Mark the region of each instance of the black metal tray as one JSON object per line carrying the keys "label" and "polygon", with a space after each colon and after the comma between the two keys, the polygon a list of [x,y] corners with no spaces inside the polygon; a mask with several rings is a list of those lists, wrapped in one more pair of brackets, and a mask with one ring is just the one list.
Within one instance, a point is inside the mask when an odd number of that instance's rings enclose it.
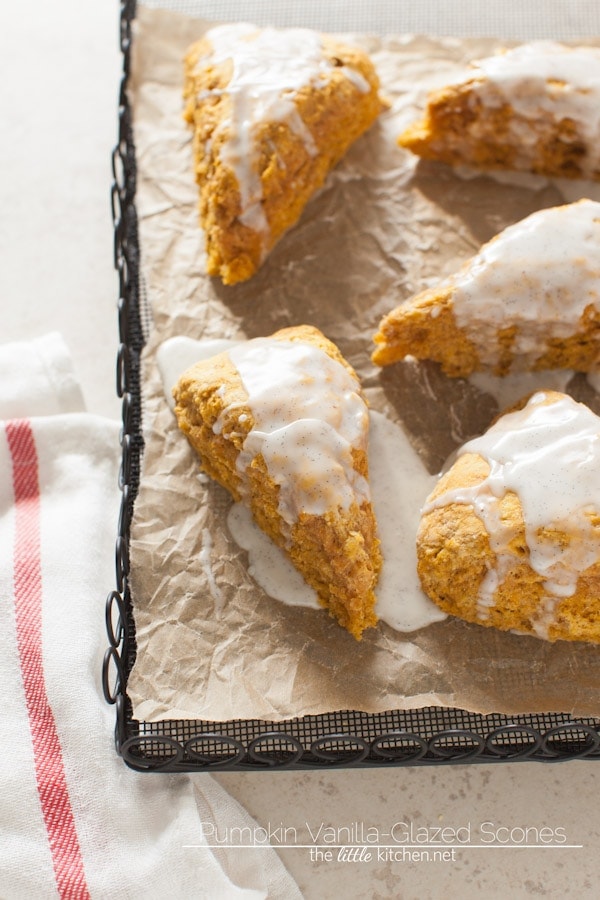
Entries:
{"label": "black metal tray", "polygon": [[135,0],[122,0],[120,8],[120,41],[123,59],[123,74],[119,92],[118,141],[112,156],[113,185],[110,194],[114,227],[114,262],[119,282],[118,321],[117,392],[122,401],[122,463],[119,478],[121,504],[116,545],[116,587],[109,593],[106,604],[106,627],[109,645],[103,659],[102,680],[105,699],[116,708],[115,748],[129,766],[137,770],[181,772],[223,770],[306,769],[501,762],[522,760],[555,761],[579,758],[600,759],[600,719],[574,719],[563,713],[510,716],[495,714],[484,716],[458,709],[433,707],[411,710],[390,710],[377,715],[345,710],[273,723],[256,720],[217,722],[197,720],[172,720],[150,723],[134,719],[126,684],[135,659],[136,645],[129,581],[128,534],[139,481],[143,449],[140,378],[140,357],[144,342],[140,313],[139,254],[136,207],[136,161],[131,116],[127,94]]}

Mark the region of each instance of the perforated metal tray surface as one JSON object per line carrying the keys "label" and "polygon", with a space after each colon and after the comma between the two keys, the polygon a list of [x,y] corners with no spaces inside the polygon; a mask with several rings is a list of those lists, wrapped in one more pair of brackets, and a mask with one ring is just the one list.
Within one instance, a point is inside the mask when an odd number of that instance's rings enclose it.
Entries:
{"label": "perforated metal tray surface", "polygon": [[120,10],[120,39],[123,61],[118,113],[118,142],[113,151],[111,200],[114,229],[114,262],[119,284],[118,317],[117,394],[122,399],[121,464],[119,480],[121,504],[116,545],[116,585],[106,600],[107,647],[102,668],[103,691],[107,702],[114,705],[116,713],[115,743],[117,751],[132,769],[149,772],[174,772],[228,770],[303,769],[487,763],[527,760],[551,762],[581,758],[600,759],[600,719],[572,719],[568,714],[554,713],[510,717],[498,714],[484,716],[458,709],[431,707],[412,710],[390,710],[377,715],[345,710],[273,723],[256,720],[211,721],[181,719],[150,723],[134,719],[126,684],[135,660],[136,644],[129,579],[128,535],[139,481],[143,445],[141,411],[140,357],[144,342],[140,317],[139,254],[136,207],[136,159],[130,108],[127,96],[135,0],[122,0]]}

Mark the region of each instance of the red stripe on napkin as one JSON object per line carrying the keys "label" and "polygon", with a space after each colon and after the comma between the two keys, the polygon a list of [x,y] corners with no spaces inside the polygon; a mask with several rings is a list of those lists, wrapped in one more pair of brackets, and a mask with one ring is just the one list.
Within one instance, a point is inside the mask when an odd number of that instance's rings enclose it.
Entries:
{"label": "red stripe on napkin", "polygon": [[47,697],[44,677],[42,647],[42,589],[38,460],[33,432],[27,420],[7,422],[6,431],[12,462],[15,506],[14,592],[18,651],[31,733],[37,786],[51,852],[58,892],[63,900],[82,900],[89,897],[81,853],[68,792],[60,743],[52,710]]}

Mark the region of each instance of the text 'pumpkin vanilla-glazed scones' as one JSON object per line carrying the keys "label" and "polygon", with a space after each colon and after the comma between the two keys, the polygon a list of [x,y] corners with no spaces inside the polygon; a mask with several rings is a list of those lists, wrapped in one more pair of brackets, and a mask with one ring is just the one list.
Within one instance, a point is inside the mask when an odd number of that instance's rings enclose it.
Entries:
{"label": "text 'pumpkin vanilla-glazed scones'", "polygon": [[383,318],[374,337],[376,345],[372,360],[383,367],[409,356],[437,361],[448,376],[465,377],[476,371],[488,371],[500,376],[513,372],[564,368],[587,372],[597,369],[600,361],[600,202],[582,200],[572,204],[540,210],[506,229],[490,241],[455,274],[401,304]]}
{"label": "text 'pumpkin vanilla-glazed scones'", "polygon": [[561,640],[600,643],[600,419],[586,406],[559,392],[538,392],[522,408],[500,417],[483,436],[465,444],[451,468],[443,475],[424,505],[417,540],[418,570],[424,592],[446,612],[473,623],[536,636],[550,641]]}
{"label": "text 'pumpkin vanilla-glazed scones'", "polygon": [[376,624],[374,589],[382,563],[368,480],[368,410],[357,376],[336,347],[314,327],[300,326],[281,330],[270,337],[250,340],[207,360],[199,362],[182,375],[173,391],[178,424],[199,456],[203,469],[239,500],[248,504],[258,525],[284,551],[338,623],[360,640],[363,630]]}
{"label": "text 'pumpkin vanilla-glazed scones'", "polygon": [[540,41],[522,45],[508,51],[473,63],[466,75],[428,95],[424,118],[410,126],[399,136],[399,144],[421,157],[454,165],[466,164],[481,169],[507,169],[559,177],[600,179],[600,49],[586,46],[572,47],[557,43]]}
{"label": "text 'pumpkin vanilla-glazed scones'", "polygon": [[307,29],[260,29],[248,24],[238,23],[214,27],[189,49],[185,58],[185,118],[193,127],[193,147],[196,180],[200,190],[200,221],[205,231],[209,273],[229,285],[248,279],[255,273],[281,235],[296,222],[310,197],[322,186],[329,171],[338,163],[354,141],[370,127],[385,105],[379,94],[379,81],[371,60],[363,51]]}

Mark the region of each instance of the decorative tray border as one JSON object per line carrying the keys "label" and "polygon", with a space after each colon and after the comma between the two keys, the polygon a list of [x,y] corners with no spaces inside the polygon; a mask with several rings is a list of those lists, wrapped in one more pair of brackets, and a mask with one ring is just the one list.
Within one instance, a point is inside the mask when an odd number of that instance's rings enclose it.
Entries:
{"label": "decorative tray border", "polygon": [[134,719],[126,685],[137,653],[129,578],[129,530],[139,482],[143,447],[140,372],[140,357],[144,342],[140,310],[139,275],[139,248],[136,206],[136,162],[130,106],[127,95],[136,0],[120,0],[120,41],[123,63],[118,105],[118,140],[112,155],[111,205],[114,228],[114,264],[119,280],[118,318],[117,393],[122,401],[122,425],[120,436],[122,459],[119,480],[121,503],[115,552],[117,585],[108,595],[105,615],[108,646],[103,659],[102,681],[105,700],[116,708],[115,747],[127,765],[138,771],[187,772],[221,770],[305,769],[507,762],[520,760],[555,761],[580,758],[600,759],[600,719],[574,719],[567,714],[549,713],[509,717],[498,713],[484,716],[458,709],[435,707],[370,714],[345,710],[273,723],[257,720],[214,722],[199,720],[172,720],[150,723]]}

